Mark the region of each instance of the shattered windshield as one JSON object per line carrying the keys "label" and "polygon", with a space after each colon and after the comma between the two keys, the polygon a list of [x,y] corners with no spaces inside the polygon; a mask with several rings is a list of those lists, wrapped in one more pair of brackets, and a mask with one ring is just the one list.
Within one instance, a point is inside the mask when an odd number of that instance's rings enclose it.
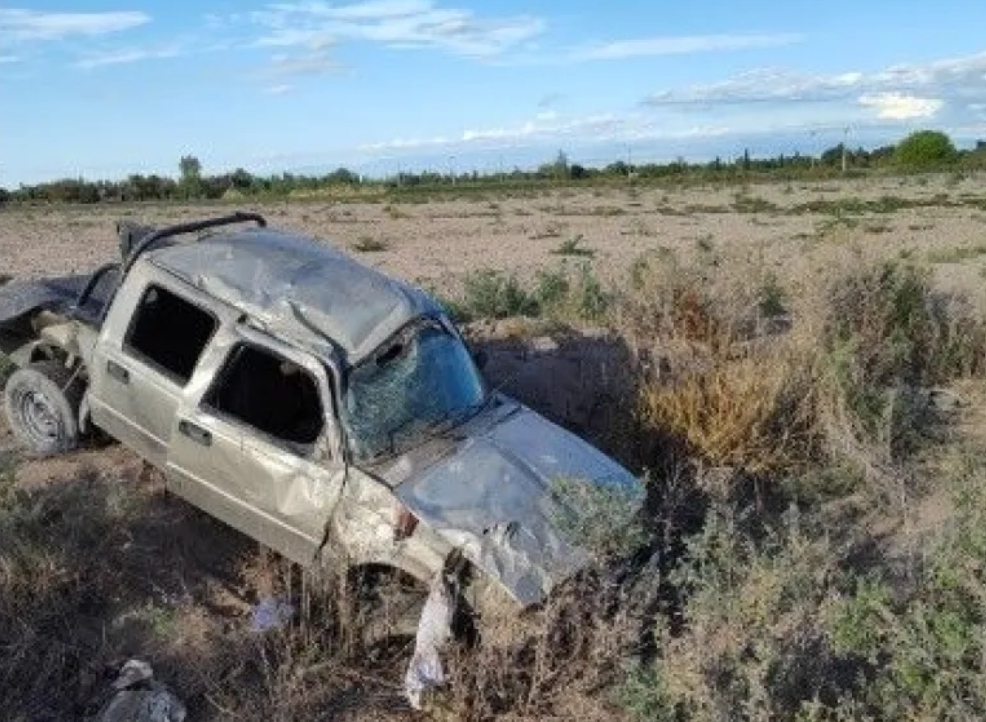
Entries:
{"label": "shattered windshield", "polygon": [[350,448],[357,459],[369,459],[406,448],[425,435],[454,425],[483,403],[485,391],[484,384],[465,345],[437,322],[430,320],[410,327],[387,343],[371,357],[351,370],[342,401],[342,416],[348,431]]}

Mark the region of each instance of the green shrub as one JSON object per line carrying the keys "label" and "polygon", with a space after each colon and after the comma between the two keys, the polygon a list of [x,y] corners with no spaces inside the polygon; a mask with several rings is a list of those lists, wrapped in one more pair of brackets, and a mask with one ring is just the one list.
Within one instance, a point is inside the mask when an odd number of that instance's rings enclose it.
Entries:
{"label": "green shrub", "polygon": [[788,294],[779,281],[775,273],[769,272],[765,276],[758,293],[758,307],[761,315],[768,318],[780,316],[787,314],[789,299]]}
{"label": "green shrub", "polygon": [[556,308],[565,302],[571,291],[571,282],[566,271],[560,269],[553,271],[539,270],[536,276],[536,287],[535,294],[544,309]]}
{"label": "green shrub", "polygon": [[561,478],[554,481],[551,488],[554,496],[562,502],[561,509],[553,516],[553,521],[570,542],[589,552],[600,563],[631,554],[646,542],[647,535],[637,513],[643,501],[643,495],[639,489],[618,487],[602,487],[588,480],[579,478]]}
{"label": "green shrub", "polygon": [[825,311],[820,349],[836,404],[843,407],[859,431],[897,453],[911,446],[919,429],[925,389],[959,378],[983,374],[986,357],[986,323],[959,299],[944,297],[934,292],[929,271],[912,265],[893,262],[874,267],[858,269],[833,281],[822,301]]}
{"label": "green shrub", "polygon": [[[797,513],[789,513],[778,528],[758,542],[743,527],[743,519],[724,506],[711,512],[702,530],[687,543],[687,554],[670,578],[684,599],[679,619],[662,619],[657,630],[659,657],[652,666],[633,669],[623,692],[624,703],[642,720],[793,720],[818,699],[834,702],[845,692],[836,673],[844,661],[834,651],[826,621],[838,597],[839,570],[833,552],[823,541],[808,533]],[[674,627],[684,625],[684,630],[675,634]]]}
{"label": "green shrub", "polygon": [[558,247],[551,251],[554,255],[592,257],[595,255],[595,251],[582,245],[584,237],[580,234],[572,238],[564,241]]}
{"label": "green shrub", "polygon": [[360,236],[358,240],[352,246],[353,250],[364,253],[381,252],[388,250],[389,244],[386,240],[374,238],[370,236]]}
{"label": "green shrub", "polygon": [[905,599],[887,583],[873,578],[861,581],[853,593],[840,604],[833,628],[836,647],[844,654],[857,656],[868,665],[865,680],[858,693],[858,704],[871,720],[961,720],[986,718],[986,636],[983,632],[986,615],[986,458],[968,460],[957,481],[956,518],[925,554],[926,562]]}
{"label": "green shrub", "polygon": [[514,316],[537,316],[540,312],[540,304],[537,298],[526,290],[515,275],[505,275],[495,270],[481,270],[469,274],[464,278],[462,298],[459,302],[461,309],[470,318],[486,318],[499,319]]}
{"label": "green shrub", "polygon": [[937,131],[923,130],[912,133],[899,143],[895,150],[894,156],[895,160],[900,166],[910,169],[927,169],[939,167],[949,164],[955,161],[958,155],[955,146],[947,134]]}

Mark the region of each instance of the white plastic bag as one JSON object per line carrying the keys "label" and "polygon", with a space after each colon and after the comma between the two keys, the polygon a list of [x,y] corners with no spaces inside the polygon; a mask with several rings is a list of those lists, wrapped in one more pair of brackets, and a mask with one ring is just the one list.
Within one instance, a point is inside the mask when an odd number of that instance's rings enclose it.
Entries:
{"label": "white plastic bag", "polygon": [[439,573],[432,582],[428,596],[424,605],[416,635],[414,653],[405,676],[405,692],[412,707],[420,710],[422,706],[422,694],[428,690],[441,688],[446,681],[440,655],[441,651],[450,639],[454,608],[454,599],[448,584],[443,574]]}

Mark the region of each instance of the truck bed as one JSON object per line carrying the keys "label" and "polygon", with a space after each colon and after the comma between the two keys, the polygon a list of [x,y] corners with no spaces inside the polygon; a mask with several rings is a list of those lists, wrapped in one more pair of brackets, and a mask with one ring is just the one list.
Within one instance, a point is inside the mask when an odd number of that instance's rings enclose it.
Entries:
{"label": "truck bed", "polygon": [[[0,286],[0,352],[7,352],[31,335],[31,318],[39,312],[45,310],[57,313],[68,313],[73,307],[79,295],[89,280],[90,275],[75,275],[46,279],[23,281],[14,280]],[[102,312],[113,287],[114,280],[111,273],[101,279],[84,308],[77,310],[75,317],[97,328],[101,325]]]}

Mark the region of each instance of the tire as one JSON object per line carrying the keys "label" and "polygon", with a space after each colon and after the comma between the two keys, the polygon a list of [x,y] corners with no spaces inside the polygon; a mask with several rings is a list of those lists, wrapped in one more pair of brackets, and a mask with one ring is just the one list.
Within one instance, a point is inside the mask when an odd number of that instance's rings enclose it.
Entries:
{"label": "tire", "polygon": [[75,449],[79,442],[79,432],[78,413],[85,388],[83,383],[74,377],[73,371],[56,361],[41,361],[17,370],[8,380],[3,393],[7,418],[10,428],[19,442],[35,455],[44,457],[65,453]]}
{"label": "tire", "polygon": [[415,637],[422,610],[429,591],[426,586],[400,571],[378,568],[356,571],[350,580],[351,594],[356,606],[356,613],[360,639],[364,645],[371,646],[399,638]]}

